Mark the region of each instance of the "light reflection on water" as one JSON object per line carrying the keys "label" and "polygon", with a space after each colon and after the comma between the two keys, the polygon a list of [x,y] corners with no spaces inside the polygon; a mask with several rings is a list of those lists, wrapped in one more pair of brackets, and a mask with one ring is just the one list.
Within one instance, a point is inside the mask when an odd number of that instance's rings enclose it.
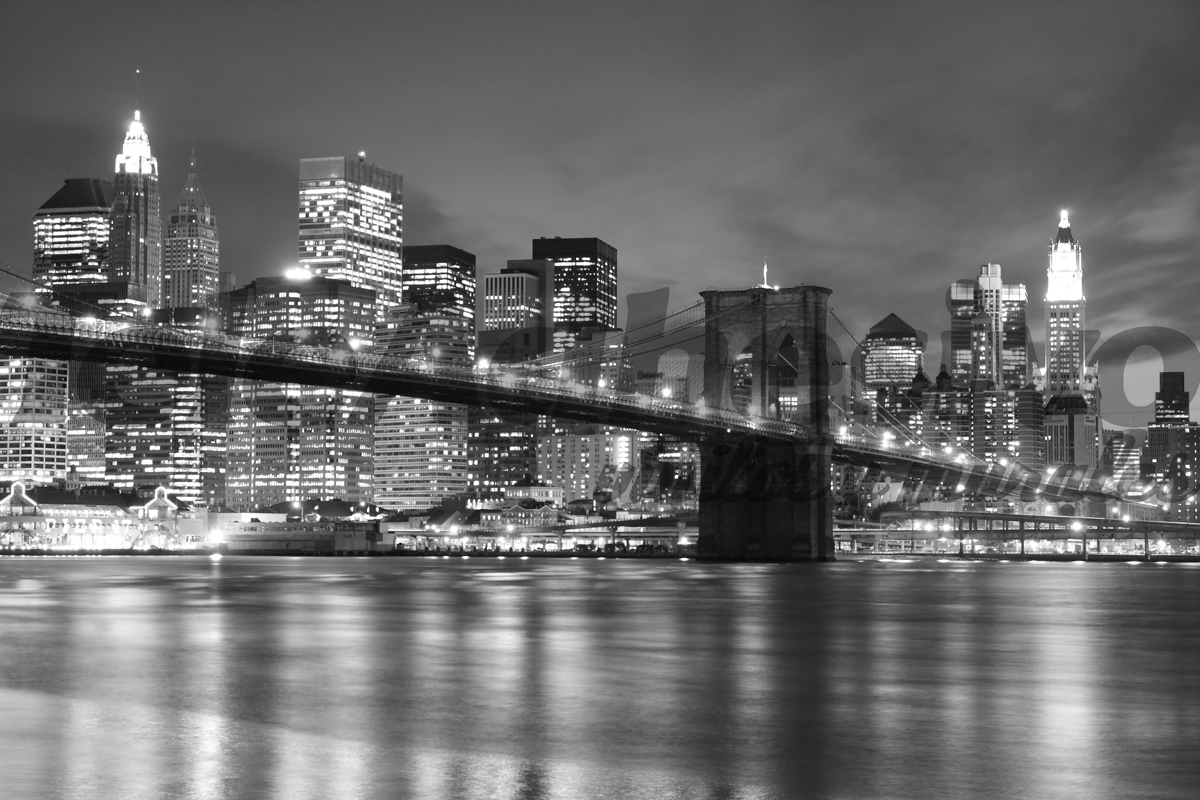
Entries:
{"label": "light reflection on water", "polygon": [[904,561],[798,565],[707,565],[674,561],[427,559],[319,560],[227,558],[0,559],[0,783],[12,797],[233,798],[793,798],[1194,797],[1200,771],[1192,752],[1200,736],[1200,628],[1200,571],[1183,565],[1058,564]]}

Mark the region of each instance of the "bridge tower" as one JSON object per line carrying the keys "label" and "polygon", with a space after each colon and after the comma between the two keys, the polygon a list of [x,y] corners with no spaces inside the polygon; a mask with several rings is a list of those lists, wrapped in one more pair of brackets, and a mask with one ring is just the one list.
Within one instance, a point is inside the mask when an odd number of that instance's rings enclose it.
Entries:
{"label": "bridge tower", "polygon": [[762,286],[741,290],[701,292],[705,305],[704,403],[755,418],[787,421],[812,431],[806,442],[733,432],[707,436],[701,443],[701,481],[698,554],[701,559],[784,561],[833,559],[831,476],[832,441],[828,423],[829,371],[826,338],[829,289],[812,285],[778,289]]}

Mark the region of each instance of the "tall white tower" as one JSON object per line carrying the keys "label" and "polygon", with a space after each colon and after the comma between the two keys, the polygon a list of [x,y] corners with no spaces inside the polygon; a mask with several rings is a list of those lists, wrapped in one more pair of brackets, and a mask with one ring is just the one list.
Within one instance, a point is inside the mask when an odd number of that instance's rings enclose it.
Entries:
{"label": "tall white tower", "polygon": [[1050,244],[1046,304],[1045,390],[1047,397],[1068,393],[1084,393],[1085,340],[1084,336],[1086,300],[1083,293],[1081,247],[1078,241],[1073,237],[1067,212],[1064,208],[1061,213],[1057,234]]}

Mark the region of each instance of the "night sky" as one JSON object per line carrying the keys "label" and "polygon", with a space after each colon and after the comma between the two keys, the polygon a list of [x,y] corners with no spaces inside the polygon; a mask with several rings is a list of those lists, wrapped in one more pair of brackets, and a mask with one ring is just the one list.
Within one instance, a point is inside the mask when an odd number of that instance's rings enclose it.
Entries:
{"label": "night sky", "polygon": [[[818,283],[833,288],[833,307],[860,333],[892,311],[931,336],[927,360],[936,371],[947,284],[993,261],[1030,290],[1030,325],[1041,340],[1047,247],[1064,206],[1083,245],[1088,324],[1106,336],[1140,325],[1165,325],[1200,339],[1195,311],[1200,257],[1200,2],[960,3],[442,2],[394,3],[22,3],[6,10],[0,41],[3,96],[0,262],[28,275],[32,258],[31,214],[69,177],[109,178],[135,105],[135,69],[142,69],[139,106],[159,165],[164,215],[178,199],[193,146],[220,231],[222,267],[242,282],[280,272],[296,262],[298,158],[367,152],[368,160],[405,176],[405,244],[450,243],[476,253],[481,272],[497,271],[508,258],[529,258],[532,237],[599,236],[619,249],[621,294],[670,286],[673,307],[689,306],[704,287],[733,288],[758,283],[764,258],[773,284]],[[1146,388],[1126,382],[1131,399],[1144,402]]]}

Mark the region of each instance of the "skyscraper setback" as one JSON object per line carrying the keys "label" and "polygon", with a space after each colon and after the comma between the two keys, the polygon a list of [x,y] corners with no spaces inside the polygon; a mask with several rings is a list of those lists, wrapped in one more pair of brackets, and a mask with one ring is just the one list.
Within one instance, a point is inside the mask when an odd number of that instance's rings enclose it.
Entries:
{"label": "skyscraper setback", "polygon": [[194,152],[190,161],[187,180],[177,204],[170,214],[165,243],[163,305],[171,308],[194,307],[216,308],[218,303],[219,279],[219,243],[215,217],[200,185]]}
{"label": "skyscraper setback", "polygon": [[122,285],[126,297],[157,308],[162,302],[162,245],[158,164],[151,152],[148,136],[140,119],[140,111],[135,111],[134,118],[126,135],[121,153],[116,157],[113,190],[109,282]]}
{"label": "skyscraper setback", "polygon": [[367,163],[363,153],[354,156],[301,159],[299,173],[299,263],[314,275],[348,281],[352,285],[377,292],[377,315],[401,300],[403,262],[403,221],[402,176]]}

